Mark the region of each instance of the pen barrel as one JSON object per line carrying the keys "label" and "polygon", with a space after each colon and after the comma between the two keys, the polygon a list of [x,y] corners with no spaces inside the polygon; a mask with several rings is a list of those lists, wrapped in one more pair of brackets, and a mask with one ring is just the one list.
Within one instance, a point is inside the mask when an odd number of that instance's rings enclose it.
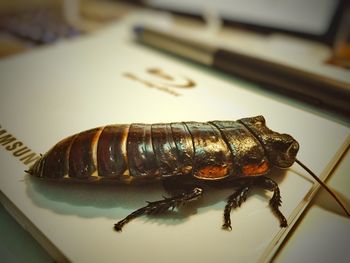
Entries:
{"label": "pen barrel", "polygon": [[174,54],[180,57],[188,59],[196,62],[202,64],[209,66],[212,64],[213,54],[217,48],[186,38],[163,31],[158,31],[146,28],[138,28],[135,30],[137,33],[138,41],[145,44],[149,45],[160,50]]}
{"label": "pen barrel", "polygon": [[269,88],[279,92],[284,93],[322,107],[336,109],[350,117],[350,85],[342,82],[294,68],[281,64],[243,54],[237,53],[231,50],[220,49],[215,52],[212,65],[213,67],[231,74],[262,84],[265,88]]}

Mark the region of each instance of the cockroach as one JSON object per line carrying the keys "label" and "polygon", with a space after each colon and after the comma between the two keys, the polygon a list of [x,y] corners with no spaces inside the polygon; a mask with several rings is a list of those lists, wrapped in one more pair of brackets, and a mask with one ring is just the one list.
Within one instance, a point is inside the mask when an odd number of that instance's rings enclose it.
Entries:
{"label": "cockroach", "polygon": [[279,220],[281,227],[287,227],[287,220],[279,209],[281,205],[281,197],[278,185],[274,180],[266,176],[272,167],[288,168],[295,162],[300,165],[332,195],[349,216],[349,213],[341,202],[331,190],[309,169],[296,158],[299,148],[299,144],[292,136],[272,131],[267,127],[263,116],[257,116],[234,121],[184,122],[149,124],[136,123],[125,125],[112,125],[88,130],[69,137],[59,142],[45,154],[27,171],[30,175],[44,179],[63,181],[122,183],[130,184],[160,181],[166,186],[169,182],[176,181],[172,196],[158,201],[150,202],[145,206],[133,212],[115,224],[114,229],[120,232],[124,225],[133,219],[143,215],[157,214],[179,206],[200,197],[203,193],[202,183],[221,182],[226,185],[231,185],[237,190],[229,196],[224,211],[223,229],[231,229],[230,211],[246,200],[248,193],[254,186],[274,192],[269,202],[270,207]]}

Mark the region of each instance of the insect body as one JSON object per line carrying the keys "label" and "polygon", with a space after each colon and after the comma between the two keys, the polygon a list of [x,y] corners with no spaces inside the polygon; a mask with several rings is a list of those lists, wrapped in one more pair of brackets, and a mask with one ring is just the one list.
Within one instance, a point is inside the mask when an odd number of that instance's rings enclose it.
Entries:
{"label": "insect body", "polygon": [[203,194],[203,190],[199,185],[204,182],[222,181],[228,184],[234,181],[234,186],[239,189],[229,197],[224,213],[224,228],[231,228],[230,213],[231,209],[240,205],[246,199],[248,191],[253,187],[260,187],[274,192],[270,202],[273,211],[278,217],[283,228],[287,225],[287,221],[279,210],[281,202],[279,189],[277,183],[265,176],[273,166],[284,168],[288,168],[294,163],[300,145],[290,135],[277,133],[266,127],[265,120],[262,116],[249,118],[245,118],[235,121],[214,121],[205,123],[193,122],[185,122],[152,124],[112,125],[85,131],[67,138],[59,142],[31,167],[28,173],[37,177],[62,181],[105,182],[131,183],[162,180],[165,184],[170,181],[177,181],[176,192],[172,197],[154,202],[149,202],[147,206],[140,208],[116,224],[115,229],[120,231],[125,223],[136,217],[146,214],[153,214],[162,212],[198,198]]}

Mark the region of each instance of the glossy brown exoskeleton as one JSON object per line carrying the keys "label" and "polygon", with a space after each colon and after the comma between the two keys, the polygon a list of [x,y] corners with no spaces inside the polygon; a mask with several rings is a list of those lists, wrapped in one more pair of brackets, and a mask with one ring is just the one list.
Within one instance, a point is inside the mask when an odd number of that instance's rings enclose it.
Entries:
{"label": "glossy brown exoskeleton", "polygon": [[250,189],[254,187],[259,187],[274,192],[270,202],[270,206],[279,219],[281,227],[287,226],[287,221],[279,209],[281,202],[280,192],[276,182],[265,176],[269,171],[271,167],[288,168],[295,162],[299,146],[298,142],[289,135],[275,132],[266,127],[264,116],[251,117],[233,121],[187,122],[148,124],[111,125],[82,132],[67,138],[58,143],[30,168],[28,173],[37,177],[62,181],[101,182],[116,182],[125,183],[148,182],[161,180],[166,184],[170,181],[177,181],[175,194],[169,198],[149,203],[115,224],[115,230],[120,231],[124,225],[132,219],[145,214],[156,214],[198,198],[204,193],[200,183],[221,181],[228,184],[234,182],[233,186],[237,189],[228,199],[224,212],[224,221],[223,228],[231,229],[230,215],[231,209],[237,207],[245,200]]}

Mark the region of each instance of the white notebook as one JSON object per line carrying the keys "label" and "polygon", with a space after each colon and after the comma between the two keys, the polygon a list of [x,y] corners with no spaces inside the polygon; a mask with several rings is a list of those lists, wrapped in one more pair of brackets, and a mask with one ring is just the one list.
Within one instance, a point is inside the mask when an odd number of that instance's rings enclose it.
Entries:
{"label": "white notebook", "polygon": [[91,35],[0,61],[0,168],[0,187],[4,204],[17,218],[31,232],[56,260],[67,259],[74,262],[116,262],[212,262],[216,261],[225,262],[251,262],[271,258],[314,194],[317,186],[305,171],[294,165],[284,173],[279,171],[271,176],[279,183],[283,202],[281,209],[289,223],[288,228],[280,229],[278,220],[267,205],[271,194],[256,190],[242,206],[231,213],[232,232],[221,230],[225,200],[234,190],[219,190],[206,193],[202,200],[182,208],[180,212],[157,217],[141,217],[127,225],[121,234],[113,230],[113,224],[149,201],[161,199],[165,192],[159,185],[137,188],[123,186],[64,184],[47,183],[31,179],[23,173],[37,153],[44,153],[60,139],[83,130],[114,123],[231,120],[258,115],[265,116],[268,126],[275,131],[291,134],[300,144],[298,158],[308,165],[316,174],[325,179],[349,143],[349,128],[340,124],[305,111],[260,91],[257,86],[233,79],[200,66],[189,63],[137,44],[133,39],[131,27],[134,21],[133,17]]}

